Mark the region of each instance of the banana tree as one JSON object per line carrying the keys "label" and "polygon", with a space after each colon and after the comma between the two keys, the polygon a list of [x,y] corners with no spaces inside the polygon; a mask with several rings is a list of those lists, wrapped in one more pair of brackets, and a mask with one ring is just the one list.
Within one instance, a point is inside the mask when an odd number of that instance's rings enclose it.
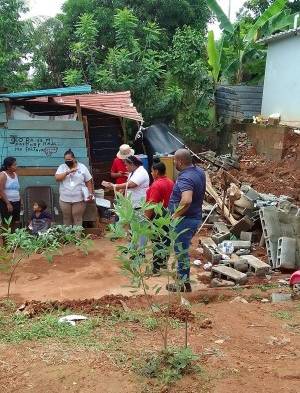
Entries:
{"label": "banana tree", "polygon": [[[262,49],[255,43],[259,33],[266,25],[269,26],[269,34],[273,32],[277,28],[282,29],[291,25],[291,16],[284,13],[283,10],[288,0],[275,0],[273,4],[269,6],[255,22],[251,27],[247,26],[246,30],[242,20],[236,24],[232,24],[221,8],[216,0],[207,0],[208,5],[212,12],[220,22],[220,26],[223,31],[222,37],[219,43],[215,42],[213,32],[209,32],[207,45],[208,61],[211,68],[212,76],[215,83],[219,81],[222,74],[234,74],[233,82],[238,84],[242,82],[244,76],[245,64],[253,54],[260,57]],[[230,56],[226,56],[230,50],[230,46],[232,48]]]}

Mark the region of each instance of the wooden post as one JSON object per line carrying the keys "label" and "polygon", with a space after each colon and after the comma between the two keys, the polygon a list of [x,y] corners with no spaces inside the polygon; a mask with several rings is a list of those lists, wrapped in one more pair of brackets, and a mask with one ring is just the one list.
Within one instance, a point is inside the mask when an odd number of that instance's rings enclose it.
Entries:
{"label": "wooden post", "polygon": [[127,143],[128,141],[127,131],[125,123],[125,119],[121,117],[120,118],[121,125],[123,132],[123,139],[124,143]]}
{"label": "wooden post", "polygon": [[81,108],[79,99],[76,99],[76,107],[78,118],[79,121],[83,121],[82,110]]}
{"label": "wooden post", "polygon": [[6,101],[5,104],[6,111],[7,121],[11,119],[12,109],[12,105],[10,100],[8,101]]}
{"label": "wooden post", "polygon": [[[88,123],[87,116],[83,116],[83,118],[82,118],[85,134],[86,144],[88,155],[90,167],[92,168],[92,164],[90,148],[90,141],[89,134]],[[76,99],[76,103],[77,105],[77,101]]]}

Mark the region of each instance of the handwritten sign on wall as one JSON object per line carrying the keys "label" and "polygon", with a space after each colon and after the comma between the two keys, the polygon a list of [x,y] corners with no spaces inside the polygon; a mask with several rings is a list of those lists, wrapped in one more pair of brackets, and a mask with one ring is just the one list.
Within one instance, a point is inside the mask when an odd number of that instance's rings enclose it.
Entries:
{"label": "handwritten sign on wall", "polygon": [[41,155],[45,155],[46,157],[50,157],[58,151],[59,143],[59,139],[46,137],[23,137],[16,135],[11,134],[8,139],[8,143],[11,148],[13,148],[13,151],[21,153],[27,153],[32,152],[41,153]]}

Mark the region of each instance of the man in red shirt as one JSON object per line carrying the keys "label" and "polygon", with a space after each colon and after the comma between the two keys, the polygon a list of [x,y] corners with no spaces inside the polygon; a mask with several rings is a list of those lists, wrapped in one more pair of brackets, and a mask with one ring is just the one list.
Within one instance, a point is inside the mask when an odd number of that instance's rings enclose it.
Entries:
{"label": "man in red shirt", "polygon": [[[162,162],[155,162],[152,167],[152,174],[154,181],[147,191],[146,201],[150,203],[161,203],[165,209],[168,207],[170,197],[172,193],[174,185],[174,182],[167,177],[166,176],[166,165]],[[169,245],[169,238],[160,238],[154,241],[153,275],[158,277],[160,274],[160,268],[166,267],[168,256],[159,255],[159,251],[163,249],[162,244]],[[145,214],[148,219],[152,219],[154,217],[154,213],[153,209],[145,211]],[[166,231],[168,230],[166,227]]]}
{"label": "man in red shirt", "polygon": [[120,147],[116,157],[113,162],[111,170],[111,177],[116,180],[115,181],[116,184],[122,184],[127,182],[128,175],[126,166],[125,165],[124,160],[128,158],[129,156],[133,156],[134,155],[134,151],[129,145],[125,144],[124,144],[120,146]]}

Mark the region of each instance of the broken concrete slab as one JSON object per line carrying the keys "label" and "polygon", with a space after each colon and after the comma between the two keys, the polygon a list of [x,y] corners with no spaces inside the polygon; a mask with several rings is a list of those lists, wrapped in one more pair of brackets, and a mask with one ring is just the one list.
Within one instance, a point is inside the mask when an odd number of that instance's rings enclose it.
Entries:
{"label": "broken concrete slab", "polygon": [[297,244],[296,239],[287,237],[282,237],[278,239],[277,260],[276,264],[276,268],[289,269],[295,269],[296,267],[296,248]]}
{"label": "broken concrete slab", "polygon": [[237,284],[245,284],[247,281],[247,275],[236,270],[231,267],[219,265],[220,266],[213,266],[212,268],[212,272],[213,276],[216,276],[220,278],[224,277],[228,280],[231,281],[231,280],[235,282]]}
{"label": "broken concrete slab", "polygon": [[248,264],[250,268],[250,271],[254,271],[257,276],[265,276],[270,270],[270,265],[262,261],[256,257],[252,255],[244,255],[246,256],[241,256],[241,259],[246,261]]}
{"label": "broken concrete slab", "polygon": [[219,263],[222,258],[222,254],[220,250],[218,248],[215,242],[210,238],[204,238],[202,239],[201,240],[201,244],[203,248],[203,252],[205,257],[213,264],[215,264]]}
{"label": "broken concrete slab", "polygon": [[253,226],[254,225],[252,220],[249,217],[245,216],[234,225],[230,228],[230,232],[236,236],[239,237],[241,232],[244,231],[249,231]]}

